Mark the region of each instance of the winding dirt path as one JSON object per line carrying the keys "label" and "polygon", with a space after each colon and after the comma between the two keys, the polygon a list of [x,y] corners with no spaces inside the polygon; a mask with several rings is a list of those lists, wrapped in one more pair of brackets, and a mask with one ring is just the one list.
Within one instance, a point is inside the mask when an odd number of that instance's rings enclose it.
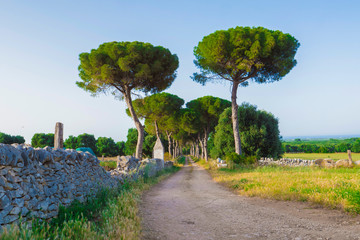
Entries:
{"label": "winding dirt path", "polygon": [[184,239],[293,239],[301,240],[310,239],[334,239],[338,240],[355,239],[360,239],[360,217],[352,217],[335,210],[315,209],[306,203],[288,202],[250,198],[236,195],[213,181],[208,173],[200,167],[195,165],[187,165],[174,175],[154,187],[144,194],[141,209],[143,232],[143,239],[167,239],[171,240]]}

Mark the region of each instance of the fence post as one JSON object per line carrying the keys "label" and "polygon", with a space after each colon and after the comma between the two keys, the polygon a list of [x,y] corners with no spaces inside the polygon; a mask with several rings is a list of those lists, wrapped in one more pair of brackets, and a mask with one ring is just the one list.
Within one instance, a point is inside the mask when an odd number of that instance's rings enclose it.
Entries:
{"label": "fence post", "polygon": [[59,122],[57,122],[55,128],[54,145],[54,149],[62,149],[63,147],[63,124]]}

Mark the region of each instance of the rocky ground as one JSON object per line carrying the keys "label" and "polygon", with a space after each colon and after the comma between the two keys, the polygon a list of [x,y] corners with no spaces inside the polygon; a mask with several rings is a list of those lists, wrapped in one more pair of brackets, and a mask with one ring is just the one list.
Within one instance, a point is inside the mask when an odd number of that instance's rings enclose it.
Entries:
{"label": "rocky ground", "polygon": [[197,165],[187,165],[173,176],[154,187],[144,194],[141,209],[143,232],[143,239],[274,239],[356,239],[360,239],[360,217],[353,217],[339,211],[316,208],[306,203],[277,201],[243,197],[235,194],[214,182],[206,171]]}

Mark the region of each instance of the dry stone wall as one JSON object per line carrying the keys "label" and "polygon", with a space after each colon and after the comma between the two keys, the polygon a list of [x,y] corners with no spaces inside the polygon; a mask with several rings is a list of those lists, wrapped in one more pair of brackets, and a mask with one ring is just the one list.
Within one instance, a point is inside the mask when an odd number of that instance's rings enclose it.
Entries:
{"label": "dry stone wall", "polygon": [[270,165],[289,166],[295,167],[302,166],[310,166],[314,164],[314,160],[293,159],[286,158],[282,158],[278,160],[274,160],[273,158],[260,158],[262,159],[258,160],[258,164],[262,166]]}
{"label": "dry stone wall", "polygon": [[261,158],[257,163],[261,166],[271,165],[288,166],[294,167],[305,166],[316,166],[328,168],[341,167],[352,167],[355,165],[360,166],[360,161],[352,162],[353,161],[347,159],[343,159],[336,161],[335,161],[331,159],[322,159],[310,160],[296,159],[282,158],[278,160],[274,160],[273,158]]}
{"label": "dry stone wall", "polygon": [[136,159],[124,157],[118,160],[118,167],[116,171],[108,172],[103,169],[99,164],[99,160],[94,156],[87,152],[78,152],[74,150],[53,149],[49,147],[41,148],[34,148],[28,145],[12,145],[0,144],[0,226],[5,226],[18,220],[20,216],[25,220],[34,216],[44,220],[49,219],[57,215],[59,205],[67,206],[75,199],[81,201],[85,200],[87,196],[95,194],[98,189],[102,187],[115,187],[119,184],[121,184],[127,179],[133,179],[144,173],[144,166],[150,163],[149,168],[156,173],[156,172],[162,169],[156,161],[148,160],[140,161]]}

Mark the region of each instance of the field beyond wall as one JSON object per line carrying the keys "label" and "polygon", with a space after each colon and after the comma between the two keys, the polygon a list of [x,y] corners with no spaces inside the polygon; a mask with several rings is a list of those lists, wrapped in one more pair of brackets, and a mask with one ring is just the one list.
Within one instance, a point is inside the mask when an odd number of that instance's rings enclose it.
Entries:
{"label": "field beyond wall", "polygon": [[[347,153],[286,153],[282,156],[285,158],[293,158],[307,160],[312,160],[328,158],[335,160],[344,159],[348,159],[348,157]],[[357,161],[360,160],[360,153],[352,153],[352,159],[353,161]]]}

